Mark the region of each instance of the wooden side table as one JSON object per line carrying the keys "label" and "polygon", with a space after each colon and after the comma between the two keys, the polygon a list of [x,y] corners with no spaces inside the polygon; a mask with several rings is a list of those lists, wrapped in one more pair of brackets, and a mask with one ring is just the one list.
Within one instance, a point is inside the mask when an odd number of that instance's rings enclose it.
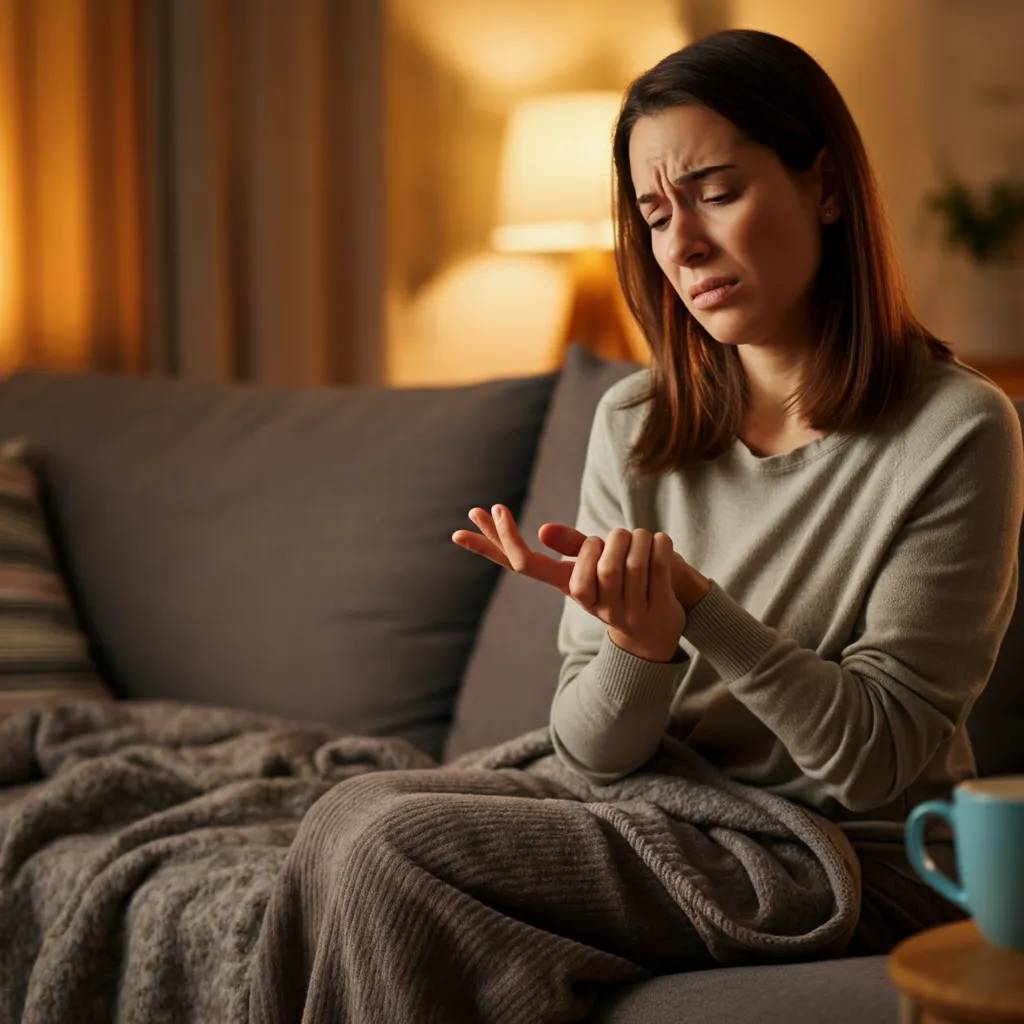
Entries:
{"label": "wooden side table", "polygon": [[972,920],[926,930],[895,946],[887,961],[888,975],[900,990],[901,1024],[1024,1024],[1024,951],[1010,951],[991,946],[980,933]]}

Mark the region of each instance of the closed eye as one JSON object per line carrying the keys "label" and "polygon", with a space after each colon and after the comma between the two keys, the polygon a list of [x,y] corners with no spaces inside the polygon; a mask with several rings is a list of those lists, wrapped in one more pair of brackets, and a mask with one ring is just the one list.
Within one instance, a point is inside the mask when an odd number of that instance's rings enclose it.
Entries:
{"label": "closed eye", "polygon": [[[739,190],[735,190],[705,197],[701,201],[706,205],[726,205],[740,195]],[[648,223],[651,230],[663,230],[669,223],[671,219],[671,215],[667,215],[649,222]]]}

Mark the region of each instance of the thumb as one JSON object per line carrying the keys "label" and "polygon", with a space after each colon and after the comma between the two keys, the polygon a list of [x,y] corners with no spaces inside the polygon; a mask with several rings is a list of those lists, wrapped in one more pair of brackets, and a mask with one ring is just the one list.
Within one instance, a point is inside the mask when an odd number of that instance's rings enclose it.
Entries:
{"label": "thumb", "polygon": [[572,557],[577,557],[587,536],[569,525],[553,523],[545,523],[538,529],[538,537],[545,546],[565,556]]}

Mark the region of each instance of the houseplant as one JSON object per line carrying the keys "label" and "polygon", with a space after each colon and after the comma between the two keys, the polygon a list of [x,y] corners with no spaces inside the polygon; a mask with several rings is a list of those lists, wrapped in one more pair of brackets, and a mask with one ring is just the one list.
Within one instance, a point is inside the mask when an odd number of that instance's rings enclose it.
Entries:
{"label": "houseplant", "polygon": [[948,174],[944,186],[927,198],[928,207],[943,223],[947,247],[959,258],[959,321],[954,340],[959,353],[975,358],[1015,362],[1024,359],[1024,261],[1020,258],[1019,243],[1024,236],[1024,182],[1003,178],[974,189],[958,177]]}

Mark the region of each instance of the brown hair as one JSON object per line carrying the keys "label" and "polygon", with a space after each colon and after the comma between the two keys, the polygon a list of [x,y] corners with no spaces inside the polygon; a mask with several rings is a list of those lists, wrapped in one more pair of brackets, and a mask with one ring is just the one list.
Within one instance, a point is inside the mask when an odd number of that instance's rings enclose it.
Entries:
{"label": "brown hair", "polygon": [[630,134],[638,119],[678,105],[702,105],[728,119],[749,139],[773,150],[792,172],[806,171],[826,146],[835,160],[842,217],[823,231],[821,263],[813,294],[813,313],[821,339],[800,390],[790,398],[813,429],[825,432],[867,430],[895,412],[913,392],[925,361],[953,358],[949,348],[929,333],[913,315],[893,247],[890,228],[860,134],[836,86],[811,56],[793,43],[765,32],[731,30],[714,34],[672,54],[636,79],[627,91],[614,133],[616,261],[624,294],[647,339],[653,356],[651,387],[631,405],[650,403],[646,421],[632,452],[633,465],[643,473],[658,473],[681,467],[695,457],[713,458],[732,444],[739,432],[747,400],[745,376],[736,348],[717,343],[689,313],[653,257],[648,226],[636,204],[629,159]]}

